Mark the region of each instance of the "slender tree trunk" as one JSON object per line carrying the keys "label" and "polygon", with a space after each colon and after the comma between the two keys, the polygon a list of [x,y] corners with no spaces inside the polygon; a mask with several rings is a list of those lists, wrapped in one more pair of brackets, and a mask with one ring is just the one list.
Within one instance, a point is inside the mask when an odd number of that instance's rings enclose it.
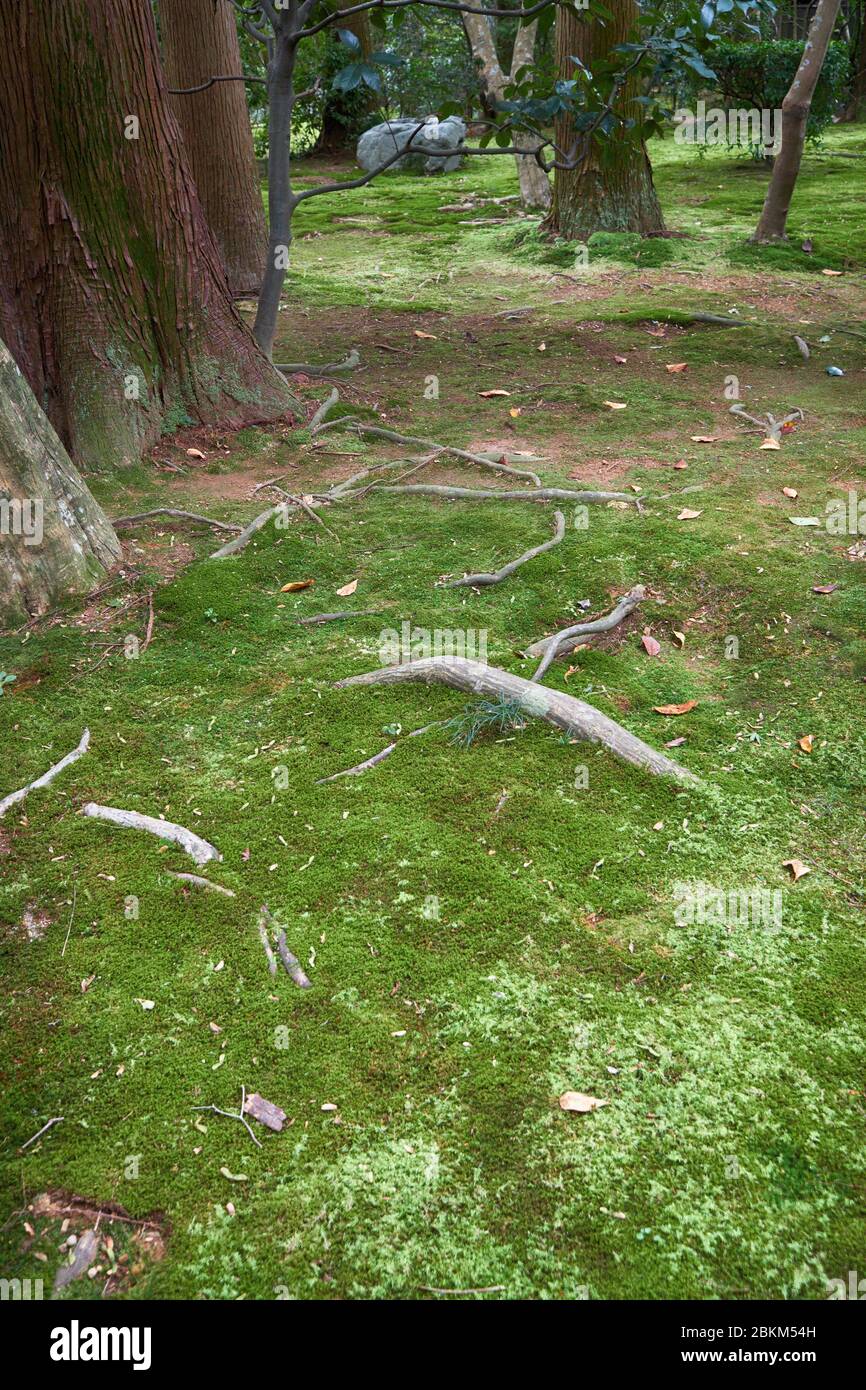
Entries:
{"label": "slender tree trunk", "polygon": [[[552,209],[545,223],[546,229],[566,238],[585,241],[596,232],[636,232],[643,235],[665,231],[645,144],[636,142],[627,132],[616,132],[605,142],[604,159],[592,139],[577,137],[570,117],[567,113],[556,120],[556,144],[568,155],[574,149],[579,162],[574,169],[556,170]],[[585,23],[566,5],[557,10],[556,27],[557,72],[563,80],[572,77],[575,69],[570,55],[576,55],[594,75],[602,65],[617,57],[611,50],[633,37],[639,22],[639,13],[635,0],[608,0],[612,15],[610,21]],[[626,81],[615,106],[618,114],[632,116],[638,108],[633,104],[642,87],[636,74]]]}
{"label": "slender tree trunk", "polygon": [[841,119],[846,122],[857,122],[866,119],[866,6],[862,6],[858,16],[859,28],[859,40],[855,62],[855,71],[848,103]]}
{"label": "slender tree trunk", "polygon": [[262,350],[269,358],[273,350],[281,295],[290,254],[293,205],[291,182],[291,120],[294,101],[294,73],[296,45],[281,23],[274,27],[274,38],[267,71],[269,118],[268,189],[268,251],[253,335]]}
{"label": "slender tree trunk", "polygon": [[[463,20],[468,41],[478,69],[485,108],[492,109],[496,102],[503,100],[505,89],[520,69],[533,61],[537,26],[535,21],[518,28],[514,45],[510,75],[506,76],[499,62],[490,21],[486,16],[464,13]],[[515,156],[522,203],[524,207],[546,209],[550,206],[551,196],[548,176],[533,157]],[[533,149],[540,141],[526,131],[514,131],[513,144],[518,148]]]}
{"label": "slender tree trunk", "polygon": [[[191,170],[203,209],[219,246],[232,293],[242,295],[258,292],[265,260],[267,244],[264,209],[243,82],[218,82],[205,91],[170,97],[171,108],[181,127]],[[234,6],[227,0],[159,0],[159,16],[167,85],[174,89],[195,87],[218,75],[240,74],[242,69]]]}
{"label": "slender tree trunk", "polygon": [[121,557],[121,548],[114,531],[72,463],[5,344],[0,341],[0,627],[11,627],[43,613],[69,597],[87,593],[101,574]]}
{"label": "slender tree trunk", "polygon": [[782,131],[781,146],[775,161],[761,216],[753,240],[761,245],[785,239],[788,214],[801,163],[811,103],[840,9],[840,0],[819,0],[806,38],[803,55],[791,86],[782,103]]}
{"label": "slender tree trunk", "polygon": [[167,101],[150,0],[22,0],[0,6],[0,87],[6,108],[0,126],[0,333],[74,459],[92,469],[131,463],[164,431],[198,421],[232,427],[281,415],[294,403],[283,380],[258,349],[233,306],[219,252],[205,218],[186,160],[182,137]]}

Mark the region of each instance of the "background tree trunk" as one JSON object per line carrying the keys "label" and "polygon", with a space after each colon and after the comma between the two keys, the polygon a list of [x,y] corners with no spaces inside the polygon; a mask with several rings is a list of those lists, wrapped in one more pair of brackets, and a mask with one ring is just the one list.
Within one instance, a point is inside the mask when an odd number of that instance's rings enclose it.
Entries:
{"label": "background tree trunk", "polygon": [[[643,235],[665,231],[645,144],[636,142],[627,132],[616,132],[605,143],[604,160],[592,139],[577,139],[575,156],[581,160],[574,169],[556,171],[551,212],[545,223],[546,229],[566,238],[585,241],[596,232],[636,232]],[[559,78],[570,79],[575,69],[570,55],[578,56],[593,75],[611,56],[613,47],[633,37],[639,22],[639,13],[634,0],[608,0],[614,17],[602,26],[599,22],[583,23],[570,7],[559,7],[556,19],[556,59]],[[632,103],[641,90],[640,79],[635,75],[626,82],[615,106],[619,115],[634,116],[640,109]],[[567,112],[556,120],[556,142],[560,150],[570,153],[576,139],[573,123]]]}
{"label": "background tree trunk", "polygon": [[806,40],[803,55],[791,86],[782,103],[782,131],[781,146],[775,161],[761,216],[753,240],[763,244],[785,239],[788,214],[801,163],[811,102],[818,81],[840,8],[840,0],[818,0]]}
{"label": "background tree trunk", "polygon": [[[350,61],[368,58],[374,47],[369,17],[365,11],[342,19],[337,27],[348,30],[360,41],[360,53],[353,55],[332,30],[326,33],[327,51],[325,66],[325,91],[321,130],[315,146],[315,153],[330,156],[354,153],[355,144],[364,127],[366,118],[376,107],[376,96],[369,88],[363,87],[347,93],[332,90],[330,84],[334,75]],[[356,0],[338,0],[333,8],[341,11],[351,6]]]}
{"label": "background tree trunk", "polygon": [[256,346],[234,308],[218,250],[199,203],[179,129],[167,103],[150,0],[65,0],[59,4],[23,0],[0,8],[0,86],[6,107],[0,126],[0,333],[75,461],[96,468],[132,463],[161,433],[186,423],[217,423],[230,427],[279,416],[294,404],[284,381]]}
{"label": "background tree trunk", "polygon": [[[513,50],[510,76],[504,73],[496,51],[493,28],[488,17],[475,14],[463,14],[463,22],[470,48],[478,70],[484,108],[492,111],[496,102],[503,100],[506,87],[520,69],[533,61],[537,25],[534,21],[518,28]],[[534,158],[516,156],[517,171],[523,207],[547,209],[551,202],[550,182],[547,175]],[[528,132],[514,131],[513,143],[516,147],[532,149],[540,142]]]}
{"label": "background tree trunk", "polygon": [[859,41],[857,47],[857,55],[854,61],[854,74],[848,103],[841,119],[846,122],[857,122],[866,119],[866,3],[861,3],[861,8],[856,17],[859,27]]}
{"label": "background tree trunk", "polygon": [[[11,627],[48,611],[66,598],[88,592],[100,575],[121,557],[121,548],[114,531],[72,463],[4,343],[0,342],[0,627]],[[21,522],[22,514],[26,524],[38,518],[39,527],[29,526],[29,538]]]}
{"label": "background tree trunk", "polygon": [[[203,209],[219,246],[231,290],[237,296],[258,291],[267,253],[267,235],[244,82],[221,82],[200,93],[170,97],[170,104],[182,131],[191,170]],[[167,87],[176,88],[195,87],[213,76],[242,73],[235,9],[229,0],[159,0],[159,17]]]}

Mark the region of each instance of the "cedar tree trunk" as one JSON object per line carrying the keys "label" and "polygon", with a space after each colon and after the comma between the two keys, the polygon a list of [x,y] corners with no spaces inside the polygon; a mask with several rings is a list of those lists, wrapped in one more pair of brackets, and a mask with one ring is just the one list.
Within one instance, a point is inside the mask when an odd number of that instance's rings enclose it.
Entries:
{"label": "cedar tree trunk", "polygon": [[[491,22],[486,16],[464,13],[463,21],[470,48],[478,70],[485,108],[494,109],[495,103],[503,100],[505,89],[521,68],[531,63],[533,59],[537,25],[535,21],[518,28],[513,49],[510,77],[503,72],[496,50]],[[526,208],[548,209],[551,202],[550,184],[547,174],[533,157],[515,156],[522,204]],[[538,145],[539,139],[525,131],[514,130],[513,143],[516,147],[531,149]]]}
{"label": "cedar tree trunk", "polygon": [[[596,232],[635,232],[645,235],[664,231],[664,223],[645,146],[627,132],[617,132],[605,141],[604,157],[592,138],[577,139],[569,113],[564,113],[556,122],[556,144],[569,155],[574,147],[579,163],[573,169],[556,169],[552,208],[544,228],[570,240],[585,241]],[[633,37],[640,16],[634,0],[610,0],[611,21],[584,23],[569,7],[558,8],[556,20],[557,73],[564,80],[575,73],[571,55],[578,56],[591,73],[617,56],[610,50]],[[633,103],[642,88],[636,73],[627,80],[619,95],[615,108],[618,115],[633,117],[641,109]],[[628,55],[621,55],[622,64],[628,63]]]}
{"label": "cedar tree trunk", "polygon": [[[204,91],[170,97],[170,105],[183,133],[190,168],[204,212],[218,243],[232,293],[239,296],[258,292],[267,253],[267,239],[262,196],[243,81],[216,83]],[[242,73],[235,9],[229,0],[159,0],[159,17],[167,86],[174,89],[195,87],[216,76]]]}
{"label": "cedar tree trunk", "polygon": [[279,416],[294,404],[284,381],[258,348],[235,310],[219,254],[191,177],[181,134],[167,101],[150,0],[22,0],[0,6],[0,82],[5,108],[0,127],[0,333],[68,450],[80,465],[97,469],[132,463],[163,432],[195,421],[233,427]]}

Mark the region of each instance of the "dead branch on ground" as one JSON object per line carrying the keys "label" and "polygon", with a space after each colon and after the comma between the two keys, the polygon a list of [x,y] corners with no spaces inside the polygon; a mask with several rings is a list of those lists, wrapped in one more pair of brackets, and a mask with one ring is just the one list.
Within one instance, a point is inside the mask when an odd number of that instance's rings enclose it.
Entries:
{"label": "dead branch on ground", "polygon": [[556,525],[556,531],[553,539],[528,550],[518,558],[492,573],[475,573],[466,575],[462,578],[449,582],[445,587],[451,588],[462,587],[480,587],[498,584],[510,576],[520,567],[539,555],[548,551],[561,543],[565,535],[565,518],[558,509],[554,514]]}
{"label": "dead branch on ground", "polygon": [[200,866],[211,860],[222,860],[222,856],[214,846],[188,829],[177,824],[133,811],[105,806],[90,802],[82,807],[82,814],[88,817],[102,820],[120,827],[146,831],[160,838],[179,845]]}
{"label": "dead branch on ground", "polygon": [[529,646],[525,651],[526,657],[542,657],[541,663],[532,677],[533,682],[539,682],[558,654],[563,654],[573,646],[576,639],[608,632],[620,624],[646,597],[645,587],[639,584],[621,598],[611,612],[597,619],[575,624]]}

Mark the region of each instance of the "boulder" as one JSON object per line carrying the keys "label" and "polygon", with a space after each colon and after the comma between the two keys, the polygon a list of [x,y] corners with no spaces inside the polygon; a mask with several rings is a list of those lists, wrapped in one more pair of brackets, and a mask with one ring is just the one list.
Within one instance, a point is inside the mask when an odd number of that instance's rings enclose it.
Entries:
{"label": "boulder", "polygon": [[362,134],[357,145],[357,161],[364,170],[371,171],[384,165],[397,151],[405,149],[411,140],[414,153],[403,156],[390,165],[388,169],[415,168],[427,173],[450,172],[460,167],[463,158],[462,147],[466,132],[466,123],[458,117],[451,116],[441,121],[432,116],[425,118],[399,118],[376,125]]}

